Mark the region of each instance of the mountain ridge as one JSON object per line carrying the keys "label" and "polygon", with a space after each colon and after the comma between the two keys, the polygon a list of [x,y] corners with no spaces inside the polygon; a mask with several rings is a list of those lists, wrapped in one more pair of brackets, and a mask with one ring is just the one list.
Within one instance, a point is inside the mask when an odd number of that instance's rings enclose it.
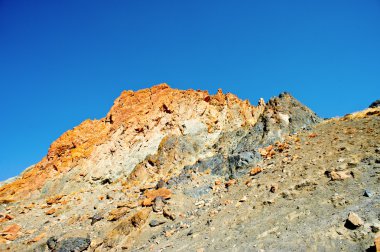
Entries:
{"label": "mountain ridge", "polygon": [[[0,249],[28,251],[140,251],[163,250],[173,251],[205,249],[252,250],[296,250],[301,242],[312,240],[316,245],[300,247],[307,249],[363,248],[367,249],[376,237],[373,231],[379,226],[376,215],[377,196],[366,199],[357,196],[365,182],[368,186],[368,193],[377,195],[376,182],[379,147],[378,136],[380,108],[371,108],[339,118],[324,120],[289,94],[285,92],[265,103],[261,98],[256,107],[232,94],[224,94],[220,89],[214,96],[205,91],[171,89],[167,84],[160,84],[150,88],[137,91],[123,91],[105,117],[99,120],[87,120],[65,133],[52,143],[46,156],[37,164],[29,168],[13,181],[0,187]],[[347,213],[359,223],[352,232],[339,225]],[[331,216],[321,220],[318,208],[321,204]],[[299,229],[303,221],[311,228],[300,235]],[[304,212],[293,211],[295,203]],[[254,229],[250,228],[253,223],[261,223]],[[300,217],[301,223],[293,223]],[[363,211],[357,211],[359,205]]]}
{"label": "mountain ridge", "polygon": [[[173,96],[184,96],[192,102],[197,101],[210,104],[215,109],[208,111],[207,131],[215,130],[219,123],[214,126],[212,120],[215,121],[219,111],[224,106],[234,106],[235,102],[238,107],[242,122],[252,124],[255,120],[253,113],[255,109],[248,101],[242,101],[232,94],[228,94],[224,95],[220,89],[216,95],[209,95],[207,91],[196,91],[192,90],[182,91],[176,89],[172,89],[165,83],[147,89],[143,89],[135,92],[131,91],[123,91],[105,117],[99,120],[86,120],[72,129],[64,133],[55,141],[51,145],[46,156],[30,170],[24,173],[22,177],[25,181],[18,179],[14,182],[17,188],[23,188],[26,190],[20,190],[19,194],[26,194],[42,187],[46,179],[50,176],[54,176],[54,173],[60,173],[64,172],[77,164],[80,160],[88,158],[92,153],[95,146],[101,145],[113,134],[122,128],[126,128],[133,132],[129,133],[144,134],[144,130],[148,130],[152,125],[152,121],[165,119],[165,116],[152,115],[161,113],[172,114],[170,106],[177,106]],[[5,196],[5,190],[12,190],[9,185],[6,189],[0,189],[0,202],[13,201]],[[180,134],[181,129],[180,125],[176,125],[176,128],[170,131]],[[28,178],[33,179],[33,183],[28,183]],[[177,114],[184,114],[186,111],[181,111]],[[153,145],[158,145],[157,140]],[[149,113],[148,118],[144,114]],[[158,116],[155,118],[149,118],[153,116]],[[235,116],[226,114],[226,116]]]}

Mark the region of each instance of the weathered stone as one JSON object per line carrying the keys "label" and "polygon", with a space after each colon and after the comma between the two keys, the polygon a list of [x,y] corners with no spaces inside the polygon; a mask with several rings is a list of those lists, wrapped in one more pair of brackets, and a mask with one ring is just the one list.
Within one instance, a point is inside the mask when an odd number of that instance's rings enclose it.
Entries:
{"label": "weathered stone", "polygon": [[247,152],[242,152],[236,155],[232,155],[228,157],[228,162],[229,166],[230,174],[232,177],[236,177],[238,174],[237,175],[238,170],[243,169],[257,161],[257,158],[253,152],[251,152],[245,151]]}
{"label": "weathered stone", "polygon": [[58,247],[57,251],[60,252],[74,252],[72,251],[78,252],[85,251],[90,246],[91,242],[92,241],[88,238],[68,238],[58,243]]}
{"label": "weathered stone", "polygon": [[278,191],[278,184],[272,184],[270,188],[270,192],[274,193]]}
{"label": "weathered stone", "polygon": [[372,197],[373,195],[374,194],[370,191],[366,189],[367,190],[365,190],[363,195],[366,197]]}
{"label": "weathered stone", "polygon": [[155,198],[157,197],[161,197],[164,199],[168,199],[171,197],[172,193],[170,189],[164,188],[158,188],[160,189],[147,191],[144,194],[146,197],[142,203],[143,206],[150,206],[152,205]]}
{"label": "weathered stone", "polygon": [[380,223],[374,223],[374,224],[369,227],[371,227],[371,231],[374,233],[378,233],[380,230]]}
{"label": "weathered stone", "polygon": [[344,180],[352,177],[350,173],[346,171],[331,171],[326,173],[329,178],[331,178],[332,181],[340,180]]}
{"label": "weathered stone", "polygon": [[262,172],[262,168],[258,167],[255,167],[251,169],[250,172],[250,176],[254,176],[259,173]]}
{"label": "weathered stone", "polygon": [[0,233],[0,237],[3,237],[5,240],[12,241],[16,240],[18,238],[20,230],[21,230],[21,226],[17,224],[13,224],[4,228]]}
{"label": "weathered stone", "polygon": [[55,196],[54,196],[46,200],[46,203],[49,205],[60,203],[58,202],[62,199],[63,195],[57,195]]}
{"label": "weathered stone", "polygon": [[58,240],[57,238],[53,236],[54,237],[51,237],[48,239],[46,243],[48,247],[50,250],[54,250],[57,246],[57,242]]}
{"label": "weathered stone", "polygon": [[166,186],[166,182],[163,180],[161,179],[157,182],[156,189],[164,188]]}
{"label": "weathered stone", "polygon": [[151,227],[155,227],[163,224],[167,221],[162,220],[158,220],[154,219],[155,220],[150,221],[149,226]]}
{"label": "weathered stone", "polygon": [[214,175],[224,175],[228,173],[229,173],[228,168],[225,163],[227,163],[226,162],[225,158],[221,155],[219,154],[214,155],[214,156],[203,159],[199,159],[195,164],[191,165],[185,166],[183,170],[184,172],[183,176],[189,171],[193,171],[204,172],[209,169],[211,169],[211,173]]}
{"label": "weathered stone", "polygon": [[14,216],[7,214],[0,213],[0,223],[8,221],[14,219]]}
{"label": "weathered stone", "polygon": [[39,241],[45,237],[46,235],[46,233],[42,233],[38,235],[32,239],[27,242],[27,244],[35,243]]}
{"label": "weathered stone", "polygon": [[225,187],[227,187],[227,188],[232,186],[232,185],[236,184],[237,180],[236,182],[236,179],[232,179],[230,180],[225,183]]}
{"label": "weathered stone", "polygon": [[175,214],[172,210],[172,209],[166,206],[163,209],[163,213],[164,217],[165,217],[171,220],[175,220],[176,219],[176,215]]}
{"label": "weathered stone", "polygon": [[126,216],[124,215],[130,211],[128,208],[124,207],[125,208],[119,208],[113,209],[113,210],[109,212],[109,214],[107,218],[108,221],[114,221],[118,220],[124,216]]}
{"label": "weathered stone", "polygon": [[129,202],[119,203],[117,204],[117,208],[121,208],[126,207],[132,209],[133,209],[139,206],[138,201],[131,201],[133,202]]}
{"label": "weathered stone", "polygon": [[162,212],[163,208],[165,204],[162,197],[160,196],[159,196],[155,198],[154,201],[152,208],[154,212]]}
{"label": "weathered stone", "polygon": [[98,213],[94,215],[95,216],[90,217],[91,221],[91,225],[93,225],[97,222],[105,218],[100,214]]}
{"label": "weathered stone", "polygon": [[49,210],[44,213],[47,215],[54,215],[52,214],[56,213],[57,209],[55,208],[50,208]]}
{"label": "weathered stone", "polygon": [[243,196],[239,201],[239,202],[243,202],[247,201],[248,197],[247,199],[247,196]]}
{"label": "weathered stone", "polygon": [[150,211],[149,209],[144,209],[138,212],[134,215],[131,218],[131,224],[135,227],[139,227],[144,224],[148,217],[149,217]]}
{"label": "weathered stone", "polygon": [[145,208],[133,215],[127,218],[120,220],[115,228],[110,231],[106,236],[105,242],[105,246],[112,247],[116,246],[120,243],[122,239],[124,239],[128,236],[135,230],[139,229],[145,223],[148,218],[151,211],[151,209],[149,208]]}
{"label": "weathered stone", "polygon": [[355,213],[354,212],[350,212],[346,221],[346,227],[352,229],[358,228],[359,227],[363,225],[364,225],[364,221]]}

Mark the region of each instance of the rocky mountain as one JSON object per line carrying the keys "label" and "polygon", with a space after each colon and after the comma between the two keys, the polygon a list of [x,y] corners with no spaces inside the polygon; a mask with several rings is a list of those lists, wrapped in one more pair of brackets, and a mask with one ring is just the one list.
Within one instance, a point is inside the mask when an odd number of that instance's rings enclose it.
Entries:
{"label": "rocky mountain", "polygon": [[371,105],[369,109],[339,118],[323,120],[286,92],[265,102],[261,98],[256,107],[232,94],[223,94],[220,89],[214,96],[205,91],[171,89],[166,83],[151,88],[137,91],[124,91],[116,100],[106,117],[100,120],[88,120],[64,134],[51,144],[46,157],[14,179],[4,182],[0,188],[0,250],[19,251],[218,251],[297,251],[380,250],[380,187],[380,107]]}

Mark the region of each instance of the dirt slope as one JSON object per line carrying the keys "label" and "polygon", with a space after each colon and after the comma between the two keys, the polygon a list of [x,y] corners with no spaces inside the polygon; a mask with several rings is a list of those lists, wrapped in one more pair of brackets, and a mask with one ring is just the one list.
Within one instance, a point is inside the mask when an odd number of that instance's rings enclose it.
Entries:
{"label": "dirt slope", "polygon": [[[157,251],[161,249],[168,251],[238,251],[356,251],[373,250],[375,235],[380,226],[380,118],[378,114],[360,118],[332,120],[321,123],[310,131],[301,132],[289,138],[275,149],[274,156],[257,164],[263,171],[253,176],[248,174],[237,179],[236,183],[226,188],[225,180],[204,173],[192,172],[191,180],[178,186],[175,190],[176,194],[169,203],[179,217],[174,221],[169,221],[157,227],[145,226],[139,239],[134,246],[137,251]],[[213,191],[196,198],[182,193],[199,185],[200,189],[204,184],[212,187]],[[364,223],[356,228],[349,225],[347,219],[350,212],[356,213]],[[152,214],[149,219],[160,219],[159,214]]]}

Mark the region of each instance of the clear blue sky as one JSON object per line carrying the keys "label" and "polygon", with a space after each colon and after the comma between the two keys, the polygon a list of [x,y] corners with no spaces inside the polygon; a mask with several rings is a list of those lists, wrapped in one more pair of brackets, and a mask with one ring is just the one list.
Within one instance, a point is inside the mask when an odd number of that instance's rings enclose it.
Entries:
{"label": "clear blue sky", "polygon": [[213,93],[220,87],[225,91],[234,93],[255,105],[260,96],[266,100],[282,91],[288,91],[323,117],[331,117],[363,109],[380,96],[380,0],[342,0],[294,1],[290,0],[234,1],[164,1],[139,1],[125,0],[121,1],[69,0],[62,1],[0,0],[0,97],[1,115],[0,180],[16,175],[28,166],[39,161],[47,152],[49,145],[64,132],[88,118],[102,118],[112,105],[114,99],[125,89],[139,89],[163,82],[180,89],[206,89]]}

